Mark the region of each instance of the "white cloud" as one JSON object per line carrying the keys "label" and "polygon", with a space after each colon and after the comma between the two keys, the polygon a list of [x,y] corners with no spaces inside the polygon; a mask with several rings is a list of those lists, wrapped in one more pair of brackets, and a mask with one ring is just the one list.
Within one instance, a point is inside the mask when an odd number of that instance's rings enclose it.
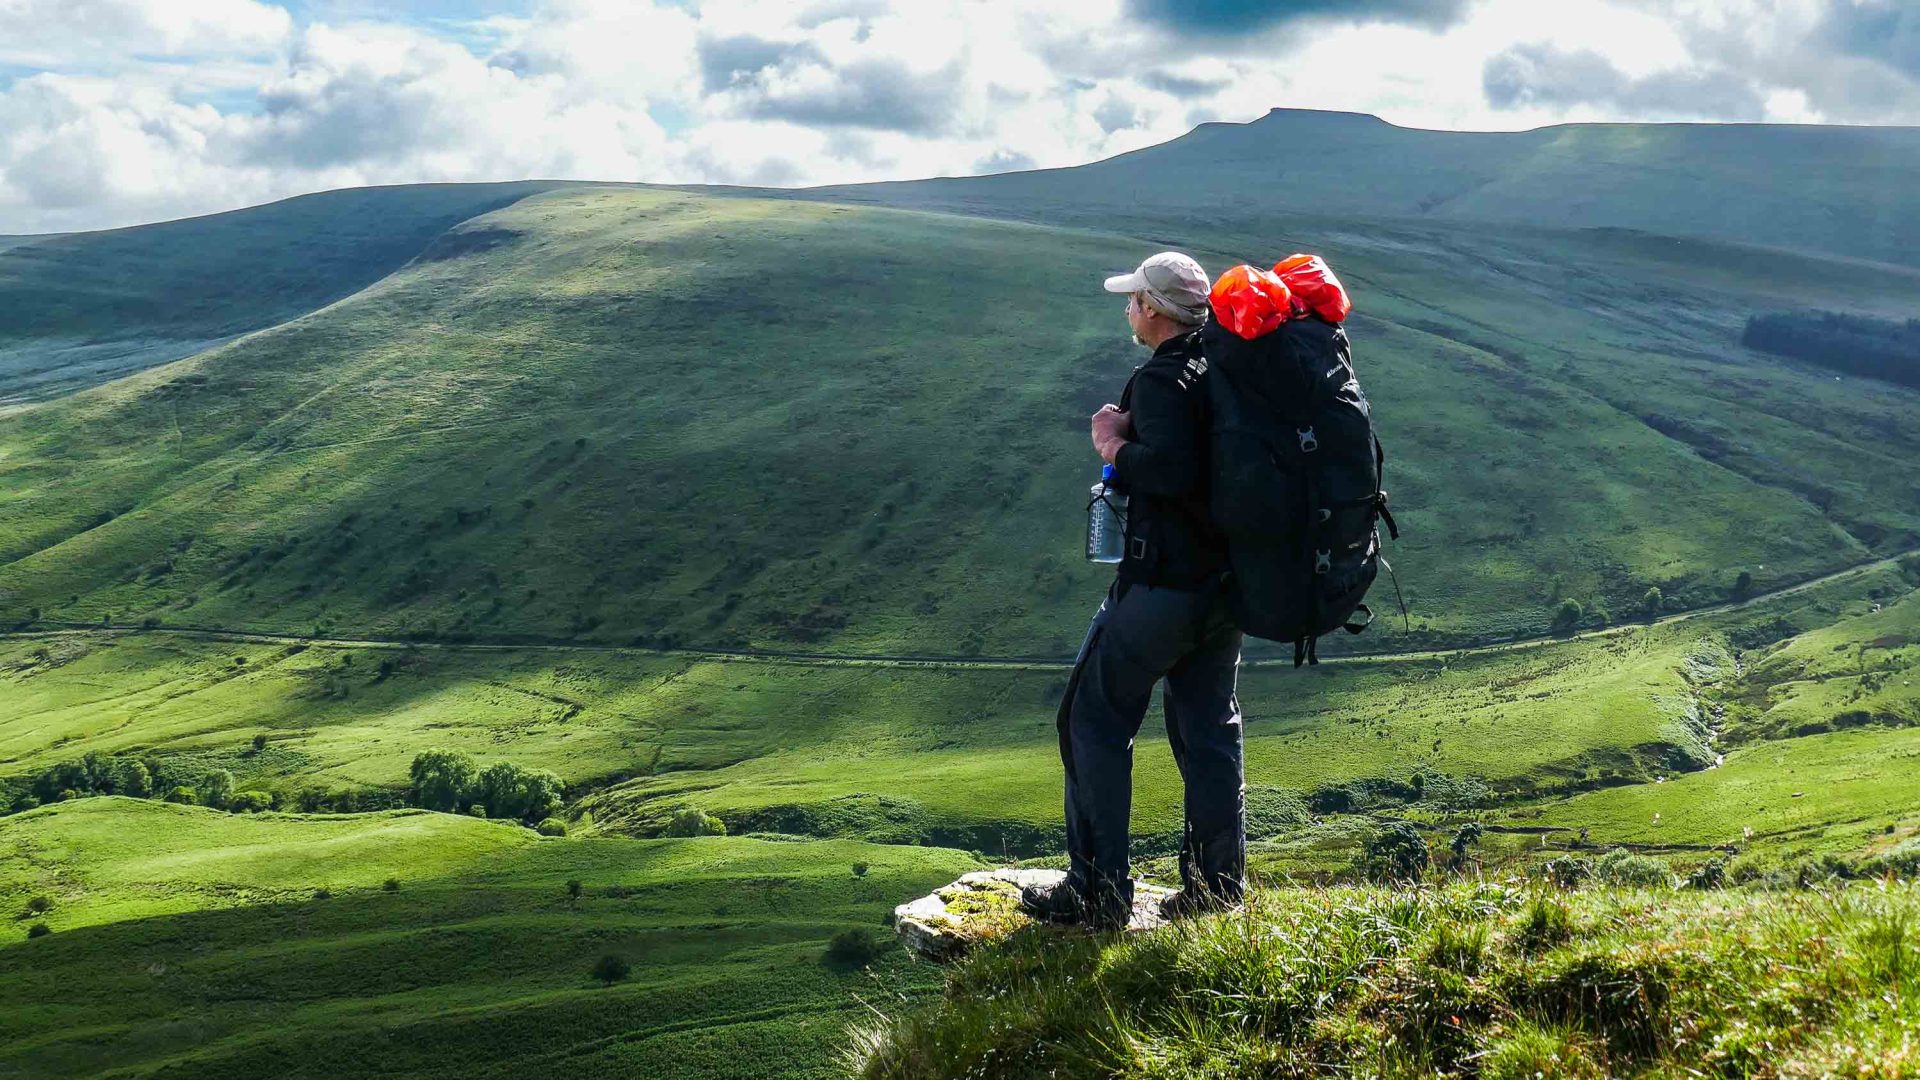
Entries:
{"label": "white cloud", "polygon": [[812,184],[1073,164],[1173,138],[1202,120],[1252,120],[1274,106],[1370,111],[1409,127],[1511,129],[1572,120],[1762,117],[1775,120],[1920,121],[1920,18],[1894,0],[1440,0],[1381,0],[1358,9],[1329,1],[1298,5],[1305,21],[1217,3],[1198,29],[1142,16],[1141,0],[1049,5],[1014,0],[551,0],[528,14],[422,24],[298,24],[283,8],[253,0],[0,0],[0,63],[43,72],[0,82],[0,233],[96,227],[238,206],[305,191],[352,184],[546,177],[673,182]]}
{"label": "white cloud", "polygon": [[278,48],[291,33],[292,19],[284,8],[251,0],[0,0],[0,63],[31,67],[88,67],[138,56],[199,57],[260,54]]}

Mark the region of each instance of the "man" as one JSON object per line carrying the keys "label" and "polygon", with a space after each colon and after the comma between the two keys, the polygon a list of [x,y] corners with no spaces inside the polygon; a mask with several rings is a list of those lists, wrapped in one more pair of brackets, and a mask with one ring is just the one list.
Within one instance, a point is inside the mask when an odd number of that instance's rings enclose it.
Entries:
{"label": "man", "polygon": [[1107,597],[1094,616],[1058,712],[1070,869],[1061,885],[1025,889],[1022,904],[1038,918],[1108,929],[1124,926],[1132,907],[1133,885],[1128,866],[1132,747],[1156,683],[1165,678],[1164,707],[1168,736],[1185,785],[1185,830],[1180,862],[1183,886],[1165,912],[1173,916],[1237,903],[1243,889],[1245,843],[1241,722],[1235,691],[1242,636],[1229,617],[1223,582],[1226,563],[1223,547],[1207,516],[1208,410],[1199,328],[1208,316],[1209,280],[1200,266],[1186,255],[1165,251],[1148,258],[1133,273],[1106,279],[1107,291],[1128,294],[1126,314],[1136,342],[1154,351],[1136,371],[1118,405],[1106,404],[1091,418],[1092,441],[1101,458],[1115,467],[1114,484],[1129,495],[1125,553]]}

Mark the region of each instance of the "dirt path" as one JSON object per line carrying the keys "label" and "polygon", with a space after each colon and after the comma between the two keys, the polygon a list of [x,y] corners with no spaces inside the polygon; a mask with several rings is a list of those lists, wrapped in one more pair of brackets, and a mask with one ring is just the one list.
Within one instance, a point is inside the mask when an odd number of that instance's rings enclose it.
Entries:
{"label": "dirt path", "polygon": [[[561,642],[475,643],[282,634],[226,627],[170,626],[147,628],[129,624],[84,625],[51,623],[46,630],[0,632],[0,640],[102,635],[163,634],[219,640],[377,649],[457,650],[471,652],[587,652],[727,658],[762,662],[945,669],[1067,670],[1073,658],[1025,656],[983,657],[931,654],[869,654],[697,647],[664,648]],[[1633,622],[1572,634],[1543,635],[1484,645],[1374,653],[1324,658],[1322,664],[1355,664],[1454,659],[1516,651],[1625,634],[1651,626],[1663,626],[1745,609],[1892,566],[1920,549],[1910,549],[1751,597],[1664,616],[1650,622]],[[1290,658],[1266,658],[1245,662],[1252,667],[1291,666]]]}

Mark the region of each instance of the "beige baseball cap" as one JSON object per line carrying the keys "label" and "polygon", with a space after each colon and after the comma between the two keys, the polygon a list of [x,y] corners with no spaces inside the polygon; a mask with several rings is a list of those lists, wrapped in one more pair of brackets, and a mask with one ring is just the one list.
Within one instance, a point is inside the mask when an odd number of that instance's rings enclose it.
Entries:
{"label": "beige baseball cap", "polygon": [[1107,292],[1127,294],[1144,291],[1149,303],[1163,315],[1190,324],[1205,322],[1208,313],[1210,283],[1205,271],[1194,259],[1182,253],[1167,251],[1150,256],[1131,273],[1106,278],[1104,287]]}

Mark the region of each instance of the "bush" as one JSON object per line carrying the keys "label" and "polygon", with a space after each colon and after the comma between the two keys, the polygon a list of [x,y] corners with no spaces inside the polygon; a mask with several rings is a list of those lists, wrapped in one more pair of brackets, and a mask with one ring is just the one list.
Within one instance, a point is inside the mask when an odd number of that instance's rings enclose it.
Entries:
{"label": "bush", "polygon": [[873,931],[864,927],[854,927],[839,932],[830,939],[826,953],[827,960],[835,965],[847,967],[865,967],[882,954],[882,943]]}
{"label": "bush", "polygon": [[1541,865],[1538,872],[1557,887],[1564,889],[1576,888],[1593,876],[1594,869],[1591,861],[1585,858],[1570,855],[1557,857]]}
{"label": "bush", "polygon": [[558,837],[563,837],[567,835],[567,826],[564,821],[556,817],[548,817],[539,822],[536,830],[541,836]]}
{"label": "bush", "polygon": [[1642,604],[1643,611],[1650,616],[1656,615],[1662,610],[1665,600],[1662,590],[1655,586],[1649,588],[1643,597]]}
{"label": "bush", "polygon": [[1575,598],[1565,598],[1557,607],[1554,620],[1555,626],[1570,627],[1577,625],[1585,616],[1585,611],[1583,607]]}
{"label": "bush", "polygon": [[1275,787],[1254,785],[1247,787],[1244,798],[1246,835],[1251,839],[1266,839],[1310,822],[1311,815],[1305,799],[1291,791]]}
{"label": "bush", "polygon": [[28,938],[35,938],[47,936],[52,932],[50,928],[45,922],[36,922],[29,927],[27,933]]}
{"label": "bush", "polygon": [[576,902],[581,896],[583,892],[583,883],[577,879],[571,879],[566,882],[566,892],[570,902]]}
{"label": "bush", "polygon": [[204,776],[196,788],[196,796],[200,804],[218,809],[225,808],[233,796],[233,776],[228,770],[213,770]]}
{"label": "bush", "polygon": [[383,891],[390,893],[396,893],[400,890],[401,884],[398,878],[390,877],[383,882],[382,887]]}
{"label": "bush", "polygon": [[1391,879],[1408,880],[1418,879],[1428,866],[1430,859],[1424,838],[1416,827],[1406,822],[1391,822],[1368,840],[1365,849],[1366,866],[1369,874],[1377,879]]}
{"label": "bush", "polygon": [[468,808],[466,812],[471,817],[482,819],[486,819],[488,816],[485,806],[476,802]]}
{"label": "bush", "polygon": [[1672,887],[1673,876],[1667,865],[1659,859],[1647,856],[1636,855],[1624,849],[1615,848],[1600,856],[1593,864],[1594,875],[1601,881],[1611,885],[1637,887]]}
{"label": "bush", "polygon": [[312,894],[312,898],[316,900],[324,900],[332,898],[332,894],[329,888],[322,886],[315,889]]}
{"label": "bush", "polygon": [[594,965],[591,972],[592,976],[607,986],[626,979],[630,972],[630,966],[627,960],[615,954],[605,954]]}
{"label": "bush", "polygon": [[237,793],[230,798],[227,809],[235,813],[255,813],[267,810],[271,807],[271,796],[264,792],[250,790]]}
{"label": "bush", "polygon": [[251,741],[251,748],[253,753],[257,754],[261,752],[266,748],[267,742],[267,738],[265,734],[256,734]]}
{"label": "bush", "polygon": [[1724,886],[1728,859],[1723,856],[1711,860],[1694,869],[1687,877],[1686,883],[1689,888],[1698,889],[1716,889]]}
{"label": "bush", "polygon": [[685,807],[675,812],[663,832],[667,837],[686,837],[726,835],[727,830],[723,821],[695,807]]}
{"label": "bush", "polygon": [[456,751],[437,749],[420,752],[411,762],[409,795],[412,805],[435,811],[457,810],[475,781],[475,766],[469,755]]}
{"label": "bush", "polygon": [[185,805],[194,805],[197,801],[196,791],[184,786],[176,786],[168,794],[165,801]]}
{"label": "bush", "polygon": [[26,912],[30,915],[39,915],[49,911],[53,905],[51,898],[44,895],[37,895],[29,900],[26,905]]}
{"label": "bush", "polygon": [[870,866],[867,862],[859,861],[852,864],[852,873],[857,878],[862,878],[870,871]]}

